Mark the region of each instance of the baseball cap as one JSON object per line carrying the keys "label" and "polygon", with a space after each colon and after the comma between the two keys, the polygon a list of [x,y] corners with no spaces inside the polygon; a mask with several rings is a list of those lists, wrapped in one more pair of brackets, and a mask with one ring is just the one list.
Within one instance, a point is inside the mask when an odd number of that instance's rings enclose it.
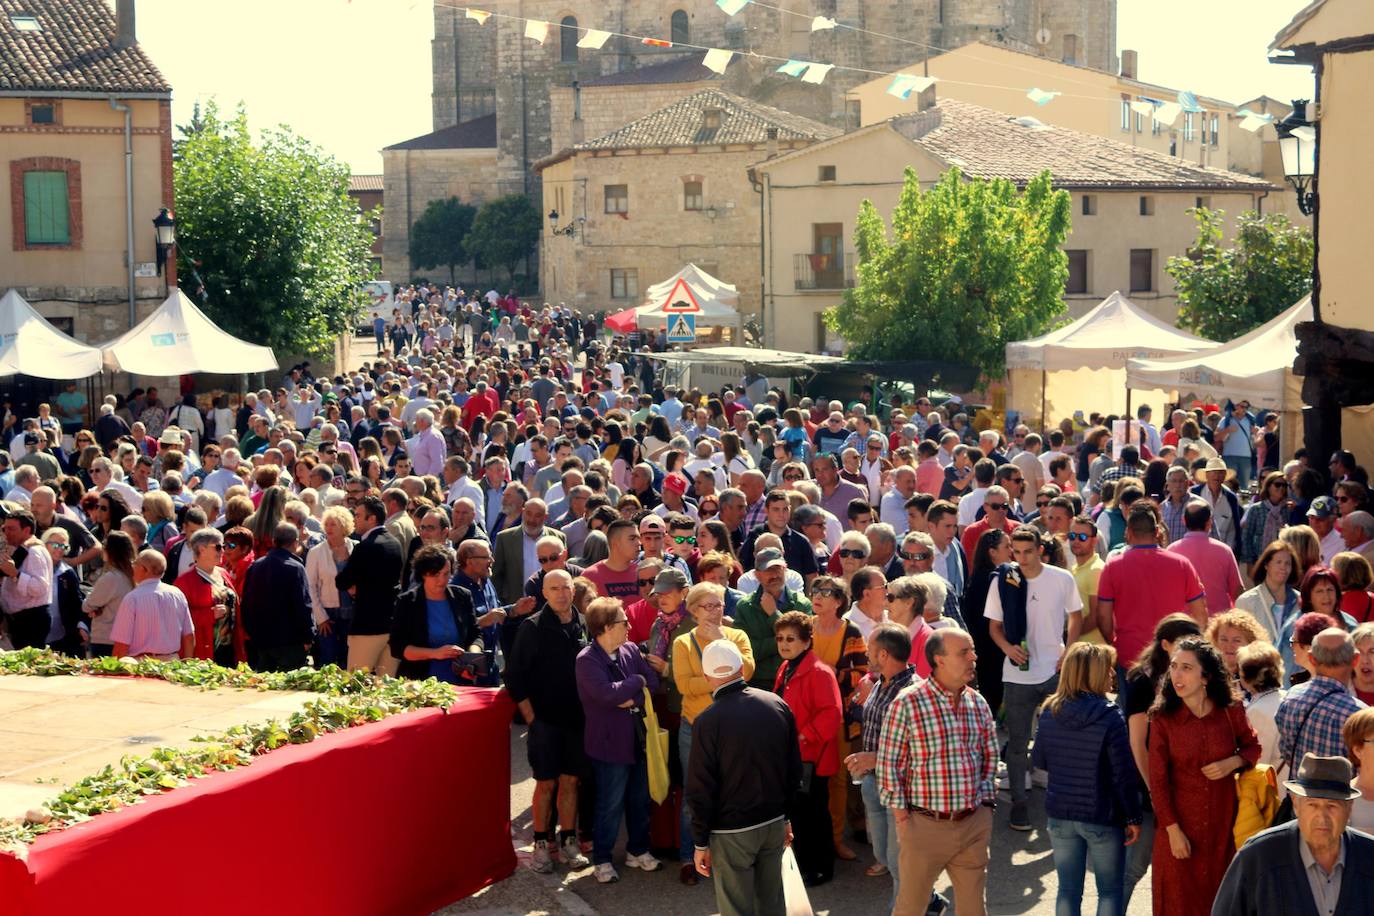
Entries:
{"label": "baseball cap", "polygon": [[719,639],[710,643],[702,652],[702,671],[707,677],[722,678],[733,677],[741,672],[743,667],[743,658],[737,646],[728,639]]}
{"label": "baseball cap", "polygon": [[1306,514],[1308,517],[1327,518],[1335,517],[1339,513],[1334,499],[1329,496],[1319,496],[1312,500],[1312,502]]}
{"label": "baseball cap", "polygon": [[687,487],[687,480],[679,474],[674,473],[666,476],[663,482],[663,490],[669,490],[680,495],[685,494]]}
{"label": "baseball cap", "polygon": [[652,594],[661,594],[671,591],[688,588],[690,584],[686,576],[681,570],[674,567],[666,567],[659,572],[655,579]]}
{"label": "baseball cap", "polygon": [[755,556],[755,569],[758,571],[764,571],[777,566],[785,566],[785,560],[781,551],[776,549],[769,548],[757,552]]}

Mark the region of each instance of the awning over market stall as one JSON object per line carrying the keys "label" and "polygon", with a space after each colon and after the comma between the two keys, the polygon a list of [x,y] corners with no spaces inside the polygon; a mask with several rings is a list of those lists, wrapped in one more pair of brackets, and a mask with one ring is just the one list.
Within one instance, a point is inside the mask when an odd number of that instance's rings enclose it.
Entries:
{"label": "awning over market stall", "polygon": [[1296,324],[1313,319],[1312,303],[1310,295],[1260,327],[1230,342],[1198,354],[1164,359],[1130,359],[1127,366],[1127,379],[1131,387],[1157,388],[1177,392],[1181,398],[1220,403],[1226,400],[1248,399],[1254,407],[1283,411],[1301,409],[1301,385],[1293,375],[1292,369],[1297,353]]}
{"label": "awning over market stall", "polygon": [[10,289],[0,300],[0,376],[20,374],[49,379],[65,380],[86,378],[101,372],[101,350],[81,343],[56,328],[41,315],[15,290]]}
{"label": "awning over market stall", "polygon": [[[1217,343],[1185,332],[1164,322],[1116,291],[1079,319],[1037,338],[1006,344],[1009,391],[1008,406],[1024,419],[1041,419],[1048,427],[1069,416],[1076,410],[1121,413],[1126,409],[1127,391],[1125,369],[1129,358],[1154,359],[1196,353],[1218,347]],[[1134,402],[1159,404],[1165,396],[1160,389],[1144,390]]]}
{"label": "awning over market stall", "polygon": [[113,371],[123,371],[140,375],[169,376],[202,372],[228,374],[274,371],[279,366],[270,347],[248,343],[230,335],[215,324],[179,289],[175,289],[158,309],[133,329],[102,347],[105,367]]}
{"label": "awning over market stall", "polygon": [[697,327],[739,327],[741,318],[738,311],[739,295],[736,287],[710,275],[693,264],[689,264],[675,275],[660,283],[651,286],[646,293],[644,303],[635,309],[639,328],[655,328],[666,325],[670,317],[685,307],[695,306],[694,314]]}

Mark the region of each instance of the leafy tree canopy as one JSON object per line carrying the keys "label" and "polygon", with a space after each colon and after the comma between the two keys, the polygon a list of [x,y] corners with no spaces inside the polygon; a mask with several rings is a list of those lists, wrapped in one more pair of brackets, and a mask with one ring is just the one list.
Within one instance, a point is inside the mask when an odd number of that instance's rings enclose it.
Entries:
{"label": "leafy tree canopy", "polygon": [[446,265],[450,274],[450,283],[456,285],[456,267],[472,260],[464,244],[478,211],[475,207],[462,203],[457,197],[431,201],[410,229],[409,258],[413,266],[428,270]]}
{"label": "leafy tree canopy", "polygon": [[846,292],[842,304],[826,312],[827,325],[847,338],[850,356],[861,359],[939,359],[979,367],[989,379],[999,377],[1005,369],[1005,343],[1044,333],[1064,311],[1063,296],[1068,270],[1062,246],[1070,227],[1069,193],[1053,189],[1048,171],[1031,180],[1021,194],[1007,179],[966,181],[958,168],[950,168],[932,188],[922,192],[914,169],[907,168],[901,197],[891,215],[891,231],[870,200],[863,201],[857,218],[855,236],[859,262],[857,287]]}
{"label": "leafy tree canopy", "polygon": [[175,167],[179,275],[198,279],[206,312],[229,333],[288,352],[315,354],[327,351],[336,335],[348,329],[365,299],[361,285],[372,277],[369,220],[378,214],[362,214],[347,192],[349,169],[285,126],[265,132],[255,144],[242,106],[227,120],[212,103],[196,119],[192,130],[178,146]]}
{"label": "leafy tree canopy", "polygon": [[481,264],[504,267],[512,278],[519,262],[533,252],[538,243],[541,230],[541,215],[527,196],[512,194],[491,200],[480,209],[464,242],[465,250]]}
{"label": "leafy tree canopy", "polygon": [[1259,215],[1250,210],[1239,217],[1234,247],[1222,248],[1224,212],[1201,208],[1193,210],[1199,234],[1188,256],[1170,257],[1164,269],[1174,279],[1180,305],[1179,324],[1202,336],[1224,342],[1240,336],[1274,318],[1311,291],[1314,245],[1310,229],[1294,225],[1282,214]]}

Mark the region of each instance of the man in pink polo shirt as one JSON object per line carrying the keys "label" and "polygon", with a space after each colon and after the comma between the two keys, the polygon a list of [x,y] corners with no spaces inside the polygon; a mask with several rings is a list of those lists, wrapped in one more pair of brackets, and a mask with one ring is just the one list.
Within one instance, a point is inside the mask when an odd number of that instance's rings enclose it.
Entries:
{"label": "man in pink polo shirt", "polygon": [[1210,536],[1212,508],[1204,501],[1194,500],[1184,507],[1185,535],[1168,547],[1168,551],[1187,558],[1192,564],[1204,587],[1206,607],[1209,616],[1214,616],[1232,608],[1236,599],[1243,590],[1239,568],[1233,552],[1229,546]]}
{"label": "man in pink polo shirt", "polygon": [[1205,628],[1207,617],[1203,586],[1191,563],[1183,556],[1159,549],[1157,542],[1158,517],[1149,501],[1141,500],[1132,506],[1127,521],[1127,551],[1108,561],[1100,576],[1098,591],[1100,633],[1117,648],[1119,669],[1128,668],[1152,639],[1157,623],[1168,614],[1187,612]]}

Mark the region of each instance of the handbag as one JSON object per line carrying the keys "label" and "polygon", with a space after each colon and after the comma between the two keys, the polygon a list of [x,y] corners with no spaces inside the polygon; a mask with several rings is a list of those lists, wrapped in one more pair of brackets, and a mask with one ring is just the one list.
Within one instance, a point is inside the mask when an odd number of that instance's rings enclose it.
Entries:
{"label": "handbag", "polygon": [[660,727],[647,686],[644,690],[644,705],[645,713],[643,719],[646,743],[645,748],[649,793],[652,800],[660,804],[668,797],[670,782],[667,760],[669,741],[669,733]]}

